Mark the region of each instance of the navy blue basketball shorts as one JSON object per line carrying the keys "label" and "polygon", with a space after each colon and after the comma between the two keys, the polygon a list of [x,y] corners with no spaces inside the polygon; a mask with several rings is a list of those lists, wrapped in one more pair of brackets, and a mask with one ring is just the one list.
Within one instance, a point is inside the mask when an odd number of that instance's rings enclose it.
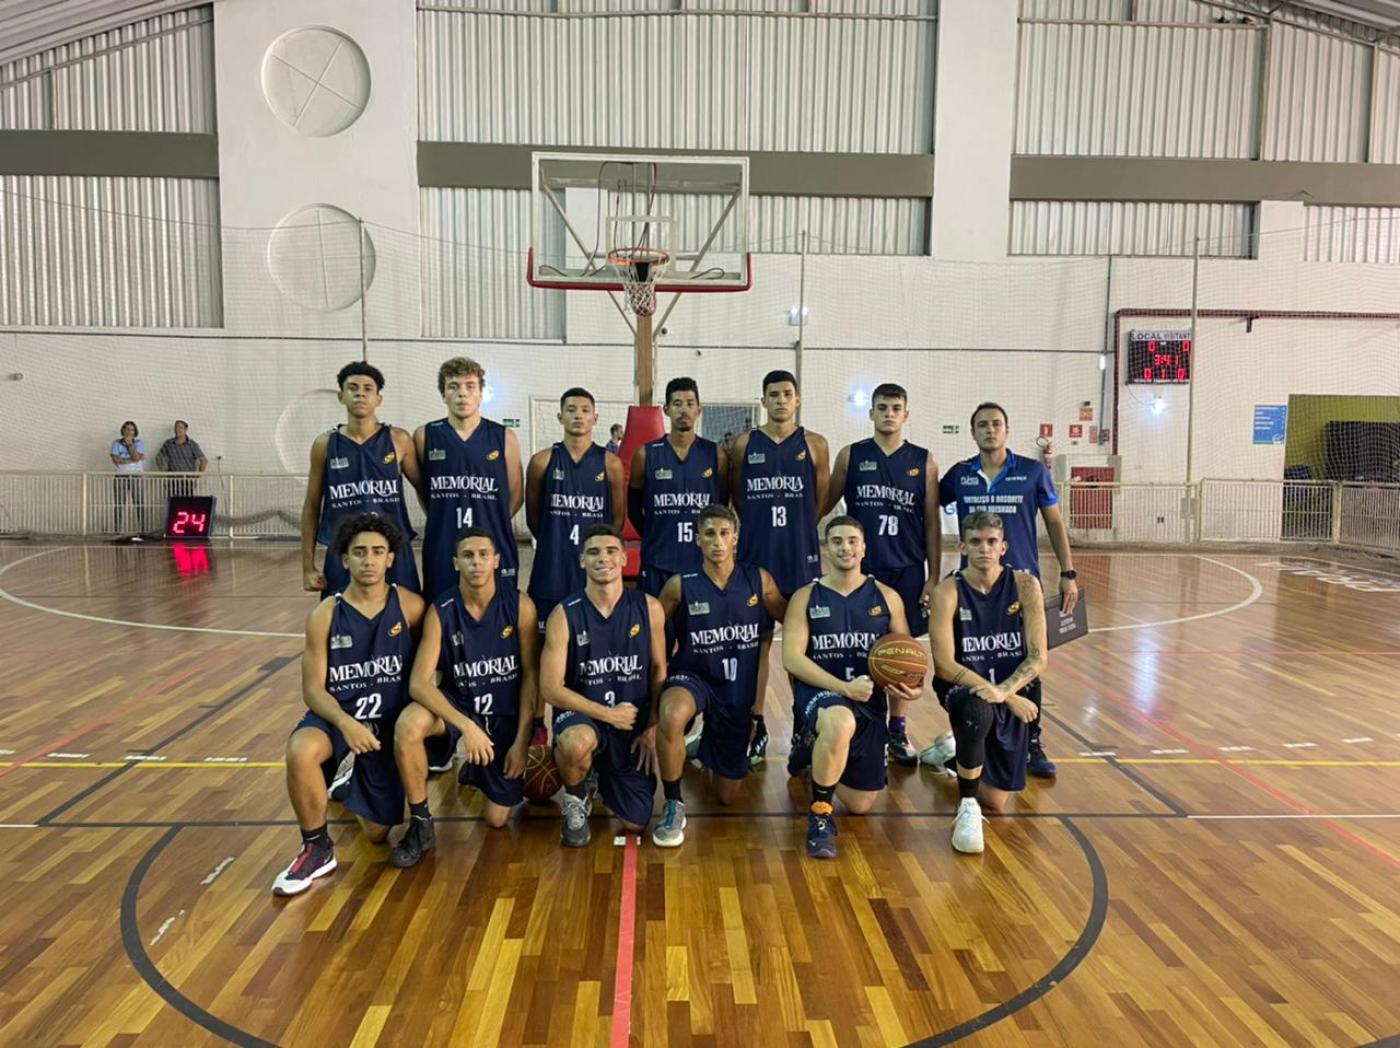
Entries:
{"label": "navy blue basketball shorts", "polygon": [[[463,762],[460,775],[460,784],[475,787],[491,802],[506,807],[512,807],[523,802],[524,775],[508,779],[505,774],[506,755],[517,738],[518,720],[516,715],[481,716],[467,711],[464,715],[488,734],[493,746],[493,760],[487,765],[479,765]],[[463,733],[445,722],[446,732],[451,751],[455,751]]]}
{"label": "navy blue basketball shorts", "polygon": [[555,747],[564,732],[575,727],[586,727],[594,733],[597,743],[592,758],[592,767],[598,774],[599,788],[603,801],[620,819],[629,824],[644,827],[650,820],[653,811],[656,788],[655,774],[637,769],[638,755],[630,747],[645,724],[646,711],[639,711],[638,720],[640,726],[631,731],[623,732],[593,720],[584,714],[574,711],[556,711],[553,723],[553,738]]}
{"label": "navy blue basketball shorts", "polygon": [[693,697],[697,714],[704,713],[704,720],[697,757],[702,765],[716,774],[728,779],[741,780],[752,770],[748,751],[752,726],[752,705],[734,701],[725,685],[712,682],[699,674],[677,673],[667,678],[662,687],[662,694],[673,688],[683,689]]}
{"label": "navy blue basketball shorts", "polygon": [[851,710],[856,720],[856,730],[851,740],[846,765],[838,782],[850,789],[864,791],[877,791],[886,787],[888,727],[884,717],[873,716],[874,711],[861,703],[856,703],[831,691],[820,691],[808,699],[802,711],[806,731],[816,735],[819,712],[829,707],[844,707]]}
{"label": "navy blue basketball shorts", "polygon": [[[403,822],[406,799],[393,753],[392,722],[385,720],[379,734],[381,750],[355,755],[353,771],[343,805],[349,811],[374,824],[391,827]],[[340,730],[313,712],[308,711],[294,728],[294,732],[306,729],[315,729],[324,733],[331,742],[332,755],[322,766],[328,786],[341,762],[351,751]]]}

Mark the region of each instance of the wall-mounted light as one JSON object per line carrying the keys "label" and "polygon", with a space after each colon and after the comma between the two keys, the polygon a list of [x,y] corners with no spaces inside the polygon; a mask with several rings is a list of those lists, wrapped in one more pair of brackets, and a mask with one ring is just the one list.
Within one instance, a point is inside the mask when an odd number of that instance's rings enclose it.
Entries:
{"label": "wall-mounted light", "polygon": [[794,305],[789,308],[787,321],[788,325],[795,327],[800,326],[810,316],[810,307]]}
{"label": "wall-mounted light", "polygon": [[495,398],[495,389],[491,386],[488,385],[483,387],[482,392],[482,403],[491,403]]}
{"label": "wall-mounted light", "polygon": [[1161,396],[1155,396],[1152,402],[1150,409],[1154,416],[1159,416],[1163,414],[1166,407],[1165,402]]}
{"label": "wall-mounted light", "polygon": [[869,406],[870,398],[868,391],[862,388],[857,388],[850,393],[847,399],[850,404],[858,408],[865,408]]}
{"label": "wall-mounted light", "polygon": [[1098,357],[1098,367],[1100,371],[1106,371],[1108,358],[1106,353],[1100,353]]}

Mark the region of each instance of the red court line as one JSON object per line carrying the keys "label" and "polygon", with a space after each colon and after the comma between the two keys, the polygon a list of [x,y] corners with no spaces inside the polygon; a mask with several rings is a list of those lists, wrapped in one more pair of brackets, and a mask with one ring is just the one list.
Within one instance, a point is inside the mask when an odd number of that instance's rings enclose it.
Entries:
{"label": "red court line", "polygon": [[1400,656],[1400,651],[1393,650],[1379,651],[1344,650],[1300,650],[1276,649],[1264,651],[1252,650],[1227,651],[1215,650],[1202,650],[1198,651],[1182,650],[1134,649],[1110,650],[1102,652],[1107,655],[1118,656],[1141,655],[1186,656],[1264,657],[1321,656],[1373,656]]}
{"label": "red court line", "polygon": [[[1142,721],[1196,750],[1201,755],[1211,758],[1222,768],[1268,794],[1299,813],[1311,815],[1318,814],[1301,802],[1234,765],[1211,750],[1209,746],[1140,710],[1130,701],[1113,689],[1093,680],[1071,667],[1060,664],[1055,671],[1065,673],[1087,687],[1091,688]],[[1352,843],[1396,868],[1400,868],[1400,860],[1332,820],[1324,819],[1320,822],[1338,836]]]}
{"label": "red court line", "polygon": [[172,674],[153,688],[149,694],[140,696],[95,718],[76,729],[45,745],[15,759],[8,767],[0,768],[0,779],[16,771],[29,762],[61,749],[77,739],[117,719],[151,696],[169,691],[202,670],[223,653],[216,652]]}
{"label": "red court line", "polygon": [[612,1048],[626,1048],[630,1041],[635,924],[637,847],[638,837],[628,832],[624,851],[616,969],[610,1044]]}

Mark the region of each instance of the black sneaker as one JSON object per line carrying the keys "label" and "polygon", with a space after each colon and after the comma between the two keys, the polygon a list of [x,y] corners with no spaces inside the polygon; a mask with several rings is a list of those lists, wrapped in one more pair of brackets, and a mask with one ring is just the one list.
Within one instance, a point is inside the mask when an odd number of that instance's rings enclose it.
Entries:
{"label": "black sneaker", "polygon": [[749,744],[748,751],[749,762],[751,767],[756,767],[762,764],[766,758],[766,753],[769,740],[769,735],[765,724],[759,726]]}
{"label": "black sneaker", "polygon": [[891,731],[888,736],[887,747],[887,759],[899,765],[906,766],[916,766],[919,762],[919,753],[910,740],[906,731],[897,732]]}
{"label": "black sneaker", "polygon": [[389,855],[389,863],[396,868],[408,868],[417,864],[427,852],[432,850],[435,845],[435,830],[432,818],[422,819],[417,817],[410,819],[410,827]]}
{"label": "black sneaker", "polygon": [[1027,769],[1030,775],[1040,778],[1054,778],[1057,773],[1056,765],[1049,759],[1041,745],[1037,742],[1028,749]]}
{"label": "black sneaker", "polygon": [[275,880],[272,891],[275,896],[286,897],[298,894],[309,888],[314,880],[332,873],[337,867],[333,847],[328,844],[322,845],[306,842],[297,857]]}

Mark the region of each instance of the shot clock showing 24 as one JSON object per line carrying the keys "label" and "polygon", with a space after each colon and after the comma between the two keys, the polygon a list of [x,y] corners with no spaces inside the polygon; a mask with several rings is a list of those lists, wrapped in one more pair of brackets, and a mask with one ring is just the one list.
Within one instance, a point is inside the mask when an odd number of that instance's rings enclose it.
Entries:
{"label": "shot clock showing 24", "polygon": [[165,527],[165,536],[169,538],[192,539],[208,539],[212,535],[215,516],[215,498],[211,496],[175,496],[168,499]]}

